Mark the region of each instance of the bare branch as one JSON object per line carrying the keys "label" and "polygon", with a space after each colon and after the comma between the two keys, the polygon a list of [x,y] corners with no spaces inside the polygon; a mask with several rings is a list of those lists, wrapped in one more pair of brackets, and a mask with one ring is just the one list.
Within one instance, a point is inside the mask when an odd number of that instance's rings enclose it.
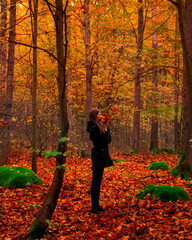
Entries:
{"label": "bare branch", "polygon": [[172,0],[166,0],[172,3],[176,6],[177,6],[177,2],[176,2]]}
{"label": "bare branch", "polygon": [[53,58],[57,61],[59,62],[59,59],[53,54],[47,50],[40,47],[35,47],[31,45],[19,42],[15,41],[11,41],[9,42],[14,42],[16,44],[26,46],[31,48],[35,48],[43,51],[47,53]]}

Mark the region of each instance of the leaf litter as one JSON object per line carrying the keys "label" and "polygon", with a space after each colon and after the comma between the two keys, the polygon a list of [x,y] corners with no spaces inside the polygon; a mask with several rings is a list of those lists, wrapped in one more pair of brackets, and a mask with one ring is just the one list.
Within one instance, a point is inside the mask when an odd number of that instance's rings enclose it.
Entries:
{"label": "leaf litter", "polygon": [[[90,190],[92,173],[91,170],[91,160],[88,158],[82,158],[77,154],[67,157],[66,169],[62,188],[55,211],[52,218],[49,222],[49,227],[46,235],[43,239],[59,240],[72,239],[99,239],[103,240],[110,239],[114,240],[119,239],[123,240],[130,239],[191,239],[192,219],[192,190],[191,186],[185,186],[185,180],[171,176],[169,171],[164,171],[160,170],[152,171],[147,168],[150,163],[157,161],[163,161],[167,163],[170,168],[174,167],[178,160],[176,155],[160,154],[154,155],[146,153],[131,156],[115,153],[111,155],[113,159],[120,159],[124,161],[114,161],[114,166],[105,170],[101,187],[100,204],[107,209],[106,213],[95,215],[90,213],[91,207]],[[53,179],[54,172],[49,170],[55,168],[55,158],[50,158],[45,161],[43,157],[38,157],[37,161],[38,171],[38,176],[42,178],[43,184],[21,189],[7,189],[0,186],[0,239],[20,239],[26,235],[40,208],[45,198]],[[149,184],[166,185],[176,186],[180,185],[189,192],[190,200],[185,202],[179,201],[164,203],[154,198],[150,199],[148,195],[142,200],[136,198],[137,192]],[[26,149],[17,154],[13,154],[10,158],[10,165],[17,165],[31,169],[30,155]]]}

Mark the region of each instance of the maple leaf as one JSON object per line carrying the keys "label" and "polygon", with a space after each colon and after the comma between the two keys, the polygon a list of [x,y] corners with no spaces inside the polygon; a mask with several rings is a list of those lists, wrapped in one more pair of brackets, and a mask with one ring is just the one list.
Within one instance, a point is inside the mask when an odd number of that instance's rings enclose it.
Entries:
{"label": "maple leaf", "polygon": [[83,5],[82,4],[81,9],[84,9],[84,11],[86,7],[87,6]]}

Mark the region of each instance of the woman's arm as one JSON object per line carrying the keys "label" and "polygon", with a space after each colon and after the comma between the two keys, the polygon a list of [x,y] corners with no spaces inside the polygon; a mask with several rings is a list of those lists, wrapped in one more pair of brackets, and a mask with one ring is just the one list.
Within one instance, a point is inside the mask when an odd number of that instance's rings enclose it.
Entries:
{"label": "woman's arm", "polygon": [[90,140],[94,142],[92,143],[96,143],[99,142],[100,134],[100,130],[98,126],[96,125],[95,125],[91,128],[90,133]]}
{"label": "woman's arm", "polygon": [[107,130],[105,132],[104,136],[106,143],[109,143],[107,144],[111,143],[111,137],[110,130],[108,127]]}

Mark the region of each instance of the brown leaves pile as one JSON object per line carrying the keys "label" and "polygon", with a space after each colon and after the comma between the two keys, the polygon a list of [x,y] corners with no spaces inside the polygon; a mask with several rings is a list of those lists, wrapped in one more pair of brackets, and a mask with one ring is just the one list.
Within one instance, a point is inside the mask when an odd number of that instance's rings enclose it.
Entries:
{"label": "brown leaves pile", "polygon": [[[155,199],[150,200],[148,196],[142,200],[138,200],[134,195],[147,184],[184,185],[186,181],[170,176],[170,172],[161,170],[155,171],[151,171],[146,168],[153,161],[164,161],[172,168],[178,160],[175,156],[162,154],[158,155],[142,154],[131,156],[113,154],[111,158],[123,159],[124,162],[115,163],[115,166],[105,170],[103,179],[100,200],[101,205],[108,210],[105,214],[94,215],[89,212],[91,207],[90,195],[91,175],[91,161],[87,158],[81,158],[76,154],[68,158],[67,163],[67,169],[65,175],[62,190],[58,202],[57,207],[52,218],[47,235],[43,239],[61,240],[70,239],[104,239],[120,239],[124,240],[129,239],[191,239],[192,217],[191,200],[186,202],[177,201],[175,202],[164,203]],[[0,187],[0,239],[19,239],[27,233],[40,208],[45,198],[53,178],[53,172],[49,169],[54,169],[55,163],[55,159],[50,159],[45,162],[43,158],[38,158],[38,175],[43,179],[43,184],[23,189],[19,189],[11,190]],[[10,158],[11,163],[30,168],[30,158],[27,151],[21,155],[15,155]],[[189,193],[192,200],[192,190],[191,187],[184,187]]]}

